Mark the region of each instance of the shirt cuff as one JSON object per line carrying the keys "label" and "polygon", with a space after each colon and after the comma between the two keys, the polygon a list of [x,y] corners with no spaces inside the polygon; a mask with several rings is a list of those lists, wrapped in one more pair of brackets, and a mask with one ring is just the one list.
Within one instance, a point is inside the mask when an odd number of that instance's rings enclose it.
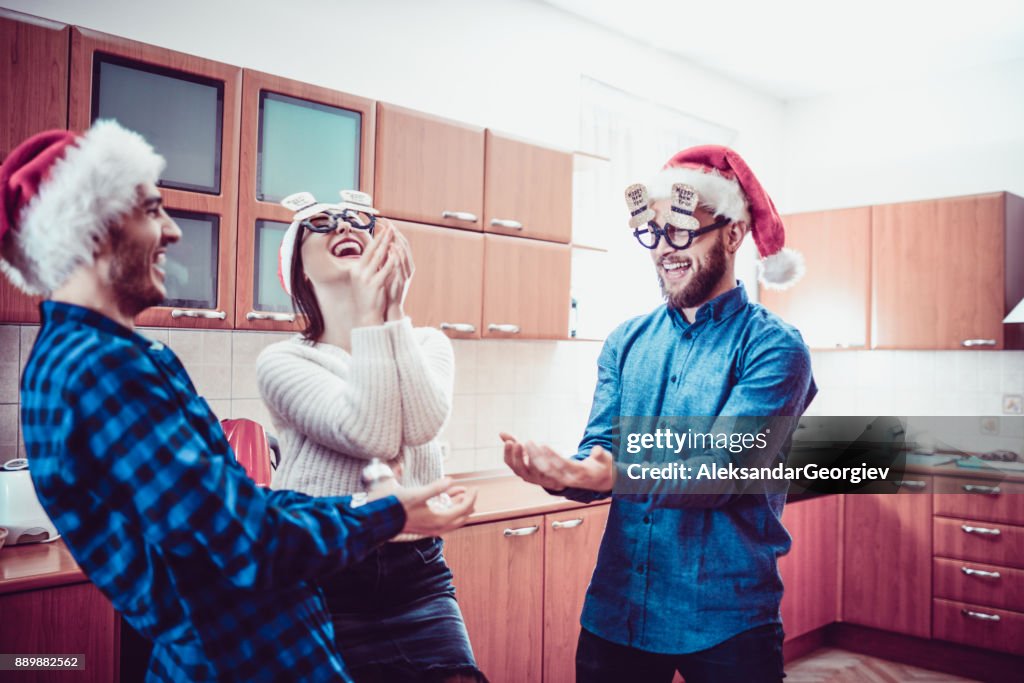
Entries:
{"label": "shirt cuff", "polygon": [[343,503],[367,530],[367,539],[374,546],[384,543],[400,533],[405,525],[407,517],[404,507],[395,495],[391,495],[365,504],[355,508],[351,508],[351,497],[347,496],[342,499]]}

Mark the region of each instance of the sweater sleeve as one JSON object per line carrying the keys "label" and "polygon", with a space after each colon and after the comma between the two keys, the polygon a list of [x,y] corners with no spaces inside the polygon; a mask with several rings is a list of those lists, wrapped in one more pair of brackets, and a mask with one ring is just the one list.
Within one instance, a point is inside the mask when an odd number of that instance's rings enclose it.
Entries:
{"label": "sweater sleeve", "polygon": [[352,349],[350,371],[347,377],[339,377],[311,358],[305,356],[303,348],[290,341],[266,347],[257,360],[257,380],[262,399],[279,418],[309,439],[328,449],[358,458],[390,460],[399,453],[402,438],[401,407],[397,373],[388,332],[383,326],[358,328],[352,330]]}
{"label": "sweater sleeve", "polygon": [[427,443],[438,436],[449,415],[452,403],[454,359],[451,341],[440,331],[429,328],[422,328],[414,331],[409,317],[402,320],[386,323],[392,338],[401,394],[402,414],[403,446],[417,446]]}

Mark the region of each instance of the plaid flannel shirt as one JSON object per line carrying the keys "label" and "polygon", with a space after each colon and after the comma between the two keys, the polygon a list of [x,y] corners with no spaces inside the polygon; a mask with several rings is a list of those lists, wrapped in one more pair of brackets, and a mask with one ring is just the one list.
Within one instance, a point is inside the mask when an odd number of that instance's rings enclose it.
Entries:
{"label": "plaid flannel shirt", "polygon": [[349,680],[334,644],[332,625],[314,581],[364,557],[372,548],[398,533],[406,520],[401,504],[393,496],[352,509],[348,497],[314,498],[292,491],[267,491],[256,486],[235,460],[215,415],[195,390],[182,364],[170,350],[87,308],[47,301],[41,305],[42,325],[22,379],[22,426],[32,476],[39,498],[79,565],[134,629],[155,643],[148,678],[169,681],[300,681]]}

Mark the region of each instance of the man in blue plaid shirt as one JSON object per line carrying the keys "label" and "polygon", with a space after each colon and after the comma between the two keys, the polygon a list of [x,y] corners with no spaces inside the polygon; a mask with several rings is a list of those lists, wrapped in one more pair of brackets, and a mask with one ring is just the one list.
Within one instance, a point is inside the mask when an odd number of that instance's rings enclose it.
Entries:
{"label": "man in blue plaid shirt", "polygon": [[[349,498],[313,498],[292,491],[268,491],[257,487],[234,458],[218,421],[171,350],[132,331],[135,315],[166,298],[163,267],[167,245],[180,239],[181,232],[164,210],[155,183],[165,163],[141,137],[110,122],[100,122],[82,136],[66,131],[48,131],[23,142],[0,165],[0,269],[25,292],[48,296],[41,305],[42,325],[22,380],[22,427],[37,494],[77,562],[128,622],[154,645],[147,679],[171,681],[350,681],[334,643],[331,622],[313,581],[356,561],[400,531],[436,536],[463,524],[473,508],[473,496],[443,480],[429,487],[401,490],[354,508]],[[454,500],[452,508],[437,512],[426,500],[447,490]]]}

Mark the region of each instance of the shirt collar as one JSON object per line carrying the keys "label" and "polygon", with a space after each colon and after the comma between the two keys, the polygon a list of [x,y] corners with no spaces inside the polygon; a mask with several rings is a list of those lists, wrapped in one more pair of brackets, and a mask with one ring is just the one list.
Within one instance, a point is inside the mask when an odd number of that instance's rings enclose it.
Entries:
{"label": "shirt collar", "polygon": [[[730,316],[747,305],[749,301],[744,287],[738,280],[736,286],[702,305],[697,311],[695,316],[694,325],[710,320],[718,322]],[[681,312],[669,306],[669,314],[676,325],[684,329],[692,325],[685,318]]]}
{"label": "shirt collar", "polygon": [[41,324],[54,323],[52,324],[79,323],[94,328],[105,333],[124,338],[142,346],[148,348],[152,342],[144,337],[100,313],[91,309],[70,303],[48,300],[40,302]]}

